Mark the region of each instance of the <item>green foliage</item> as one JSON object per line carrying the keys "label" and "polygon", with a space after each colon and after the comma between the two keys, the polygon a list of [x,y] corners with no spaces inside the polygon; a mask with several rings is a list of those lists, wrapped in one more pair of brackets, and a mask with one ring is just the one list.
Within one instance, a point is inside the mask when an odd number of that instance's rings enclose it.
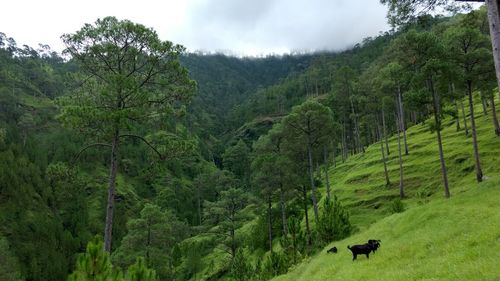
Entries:
{"label": "green foliage", "polygon": [[9,281],[18,281],[22,280],[19,268],[18,260],[13,254],[9,246],[7,239],[3,237],[0,237],[0,280]]}
{"label": "green foliage", "polygon": [[[117,173],[120,161],[120,144],[123,138],[135,140],[139,140],[153,151],[162,159],[179,153],[183,154],[193,150],[194,142],[179,141],[163,131],[172,115],[182,115],[185,111],[185,104],[191,99],[196,83],[189,78],[187,70],[179,64],[178,57],[184,50],[182,46],[160,40],[155,31],[142,25],[126,20],[120,21],[113,17],[98,19],[93,25],[87,24],[74,34],[64,34],[62,38],[67,47],[65,51],[81,68],[81,72],[76,75],[75,79],[78,84],[73,93],[58,100],[61,112],[59,120],[68,127],[79,129],[94,143],[84,147],[82,151],[94,146],[111,146],[111,159],[104,240],[107,251],[111,251],[112,233],[114,214],[114,202]],[[154,144],[159,141],[163,144],[155,148]],[[148,137],[146,128],[151,131]]]}
{"label": "green foliage", "polygon": [[250,165],[250,151],[248,147],[243,140],[240,139],[235,145],[228,148],[226,150],[222,156],[223,160],[223,164],[224,168],[230,171],[240,179],[246,182],[248,180]]}
{"label": "green foliage", "polygon": [[300,261],[304,253],[305,253],[307,240],[299,220],[298,218],[292,216],[288,220],[288,235],[281,238],[281,244],[284,250],[288,257],[289,261],[293,264],[295,264]]}
{"label": "green foliage", "polygon": [[247,243],[252,250],[257,250],[259,249],[264,250],[268,250],[269,246],[268,233],[268,226],[267,217],[265,213],[259,216],[254,223],[253,227],[251,229]]}
{"label": "green foliage", "polygon": [[331,133],[333,124],[332,113],[329,108],[313,100],[309,100],[304,103],[295,107],[290,114],[283,119],[283,131],[285,132],[287,141],[298,149],[302,148],[304,151],[307,149],[308,143],[312,146],[320,146],[327,141],[326,137]]}
{"label": "green foliage", "polygon": [[400,213],[405,211],[405,206],[402,200],[398,198],[398,199],[393,200],[391,204],[390,205],[390,209],[392,213]]}
{"label": "green foliage", "polygon": [[449,11],[457,11],[466,9],[470,9],[470,5],[467,3],[456,3],[459,1],[445,0],[380,0],[381,3],[387,5],[389,9],[387,15],[388,19],[392,26],[403,25],[421,18],[430,12],[442,8]]}
{"label": "green foliage", "polygon": [[317,231],[319,236],[325,245],[326,244],[332,241],[340,240],[350,235],[352,230],[352,226],[349,219],[349,215],[346,209],[342,205],[336,195],[333,200],[333,201],[328,198],[324,199],[322,208],[317,227]]}
{"label": "green foliage", "polygon": [[[62,280],[66,275],[69,268],[73,262],[72,257],[80,245],[78,241],[69,230],[63,228],[63,220],[49,207],[49,203],[53,201],[53,195],[49,185],[43,178],[39,168],[20,152],[20,146],[9,144],[9,149],[2,151],[4,147],[0,147],[0,194],[0,228],[1,234],[8,233],[10,248],[19,260],[20,270],[23,277],[30,280]],[[67,222],[71,224],[78,222]]]}
{"label": "green foliage", "polygon": [[78,258],[75,271],[68,277],[67,281],[157,281],[159,280],[156,273],[153,269],[148,269],[144,258],[140,257],[137,258],[135,263],[129,267],[124,277],[122,277],[122,273],[118,270],[114,269],[111,263],[111,259],[108,253],[104,251],[103,242],[97,237],[92,241],[88,243],[86,252],[80,255]]}
{"label": "green foliage", "polygon": [[165,279],[170,273],[168,266],[172,261],[170,254],[175,244],[182,240],[187,236],[188,228],[184,223],[178,221],[177,218],[168,211],[162,211],[159,206],[147,203],[140,213],[140,217],[136,219],[132,219],[127,222],[128,233],[122,240],[120,247],[113,253],[113,262],[123,268],[132,265],[137,256],[145,259],[140,263],[145,263],[146,266],[155,270],[158,274],[160,278]]}
{"label": "green foliage", "polygon": [[200,250],[201,246],[196,243],[194,243],[189,245],[187,252],[184,271],[184,279],[189,279],[193,276],[196,281],[196,277],[198,273],[201,269],[203,264],[202,262],[202,258],[200,254]]}
{"label": "green foliage", "polygon": [[289,261],[286,255],[282,252],[272,251],[266,258],[263,264],[261,273],[266,279],[270,279],[275,276],[283,274],[287,272],[289,264]]}
{"label": "green foliage", "polygon": [[236,229],[240,228],[247,219],[247,216],[242,211],[246,206],[250,198],[248,194],[243,190],[239,188],[231,188],[220,192],[220,198],[214,202],[205,201],[206,209],[206,221],[211,224],[216,226],[212,232],[224,246],[225,250],[230,256],[231,260],[235,258],[237,248],[241,245],[236,236]]}
{"label": "green foliage", "polygon": [[455,80],[462,82],[457,84],[463,88],[467,83],[471,83],[476,87],[475,83],[486,83],[487,80],[494,80],[493,75],[494,72],[491,49],[491,44],[488,35],[481,32],[479,23],[485,15],[481,12],[473,12],[457,18],[458,23],[447,28],[443,35],[446,48],[449,54],[451,65],[454,69],[456,74]]}
{"label": "green foliage", "polygon": [[136,263],[134,264],[129,267],[125,276],[125,281],[156,281],[160,280],[157,276],[155,271],[152,269],[148,269],[145,260],[141,257],[142,258],[137,258]]}
{"label": "green foliage", "polygon": [[250,280],[251,275],[253,274],[251,265],[249,262],[248,258],[245,254],[243,249],[239,248],[236,253],[236,255],[232,262],[231,267],[231,274],[233,278],[239,281],[241,281]]}
{"label": "green foliage", "polygon": [[120,272],[113,270],[109,253],[104,251],[103,242],[97,236],[93,241],[89,242],[85,253],[81,254],[78,258],[75,271],[68,277],[68,281],[118,281],[122,280]]}
{"label": "green foliage", "polygon": [[[412,154],[405,157],[405,183],[408,187],[408,197],[405,201],[404,221],[376,222],[392,211],[393,188],[382,186],[380,156],[369,146],[364,154],[356,154],[355,138],[358,133],[364,148],[378,139],[373,131],[379,109],[385,110],[389,145],[394,151],[394,92],[401,86],[408,125],[428,119],[430,100],[427,81],[432,74],[442,105],[448,103],[450,81],[456,86],[454,99],[460,99],[463,92],[463,81],[467,76],[490,97],[496,84],[492,64],[485,51],[485,15],[482,9],[480,17],[459,16],[450,19],[422,17],[411,33],[405,29],[366,39],[351,50],[342,53],[279,58],[241,59],[217,55],[182,55],[182,47],[170,45],[175,54],[165,59],[165,69],[175,70],[185,84],[167,85],[167,74],[139,91],[129,87],[138,81],[115,73],[102,80],[110,68],[95,60],[101,55],[110,62],[116,61],[115,46],[106,43],[89,46],[80,55],[99,54],[80,66],[81,73],[75,74],[77,58],[67,63],[48,53],[27,48],[19,49],[12,40],[0,34],[0,233],[9,239],[9,247],[0,240],[0,280],[3,268],[13,269],[8,274],[30,280],[63,280],[74,263],[74,256],[102,226],[108,156],[99,150],[86,150],[77,163],[72,162],[80,147],[90,140],[109,143],[109,125],[116,121],[122,133],[141,136],[120,139],[120,166],[117,188],[117,210],[113,262],[136,277],[114,273],[108,278],[142,280],[156,278],[150,267],[164,280],[251,278],[261,281],[282,273],[309,254],[314,265],[318,259],[324,260],[321,265],[304,268],[302,280],[337,278],[348,280],[370,276],[378,280],[448,278],[430,264],[423,270],[415,263],[412,271],[393,270],[394,261],[402,269],[408,264],[439,258],[438,264],[451,264],[459,273],[453,277],[472,280],[480,274],[486,279],[497,280],[493,267],[479,252],[495,261],[493,252],[477,246],[496,239],[485,232],[479,235],[463,228],[444,233],[465,249],[447,251],[445,255],[433,253],[431,244],[446,248],[444,241],[436,241],[435,227],[446,229],[448,214],[459,209],[449,208],[441,213],[425,209],[413,213],[413,207],[425,198],[425,207],[434,206],[438,181],[435,148],[425,127],[415,126],[407,131]],[[304,213],[290,208],[300,204],[302,197],[297,191],[306,182],[307,136],[314,137],[311,151],[314,168],[323,161],[324,146],[338,153],[342,140],[351,158],[328,169],[333,189],[348,209],[353,227],[361,229],[360,235],[337,243],[365,241],[368,236],[388,241],[384,236],[391,235],[391,256],[384,256],[389,250],[381,252],[382,263],[388,269],[373,276],[380,264],[370,262],[365,269],[354,269],[343,251],[327,259],[306,244]],[[470,151],[461,146],[466,142],[443,122],[443,143],[449,163],[450,187],[458,190],[457,199],[469,185]],[[87,26],[74,35],[75,42],[87,34],[100,42],[99,31],[112,38],[122,28],[127,31],[142,30],[147,38],[152,31],[130,22],[107,18]],[[60,118],[68,125],[79,127],[75,131],[63,129],[54,120],[56,110],[51,99],[61,95],[66,86],[62,83],[67,72],[79,80],[88,74],[94,77],[72,96],[83,108],[76,109],[68,97],[58,99],[64,111]],[[477,121],[486,174],[495,183],[497,140],[487,137],[491,119],[479,117]],[[139,101],[151,98],[181,99],[161,105],[105,110],[121,87]],[[262,204],[231,204],[231,200],[248,203],[248,191],[272,196],[271,221],[274,241],[273,253],[267,253],[267,218]],[[283,132],[282,127],[295,117],[294,127],[308,119],[305,108],[313,103],[324,118],[314,130],[324,136],[301,134],[291,125]],[[333,219],[325,214],[336,206],[332,201],[322,208],[320,223],[314,224],[320,243],[335,240]],[[200,92],[188,110],[184,108],[194,86],[178,62],[178,57],[198,82]],[[481,198],[489,207],[479,205],[454,219],[466,222],[480,209],[491,216],[493,202]],[[124,61],[146,63],[149,58],[130,43]],[[428,227],[429,238],[416,248],[405,244],[413,239],[421,228],[415,226]],[[480,51],[462,54],[457,48],[464,39],[473,39]],[[284,197],[288,231],[283,231],[278,198]],[[393,154],[387,158],[389,174],[394,178],[397,173]],[[149,155],[158,152],[169,161],[152,164]],[[471,72],[456,66],[475,61],[479,62]],[[289,115],[283,118],[292,108],[307,99],[311,99]],[[411,224],[428,212],[425,223]],[[253,180],[251,190],[239,188],[249,183],[250,176]],[[466,241],[453,234],[468,233]],[[99,68],[93,73],[88,72],[92,63]],[[178,244],[188,233],[195,236]],[[104,108],[91,108],[102,100]],[[462,263],[463,256],[475,266]],[[241,195],[229,196],[235,189]],[[158,151],[150,150],[144,140]],[[333,109],[323,111],[322,104]],[[381,52],[389,43],[393,47]],[[366,231],[370,224],[375,232]],[[230,264],[227,253],[234,258]]]}
{"label": "green foliage", "polygon": [[134,124],[134,120],[145,120],[152,119],[159,120],[171,114],[173,110],[183,110],[179,105],[189,100],[196,84],[188,78],[187,70],[180,65],[178,57],[184,50],[183,46],[173,44],[168,41],[161,41],[153,30],[126,20],[120,21],[113,17],[107,17],[96,21],[94,25],[88,24],[74,34],[63,34],[63,40],[67,48],[65,52],[71,55],[80,65],[82,70],[85,74],[80,92],[73,94],[71,98],[60,99],[60,103],[63,107],[60,119],[65,123],[75,127],[97,132],[101,130],[110,135],[116,130],[125,130]]}

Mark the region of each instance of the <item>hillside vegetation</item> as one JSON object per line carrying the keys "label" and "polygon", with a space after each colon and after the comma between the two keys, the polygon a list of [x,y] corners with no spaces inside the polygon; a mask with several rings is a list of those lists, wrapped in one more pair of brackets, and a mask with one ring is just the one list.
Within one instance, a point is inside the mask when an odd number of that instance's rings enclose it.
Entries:
{"label": "hillside vegetation", "polygon": [[[350,238],[333,243],[322,252],[294,268],[290,273],[273,279],[277,281],[292,280],[296,281],[337,280],[465,280],[500,280],[498,264],[500,257],[500,219],[498,203],[500,199],[499,177],[479,186],[473,185],[468,186],[470,190],[461,192],[449,199],[435,199],[427,204],[413,207],[406,211],[386,217]],[[382,240],[380,249],[368,259],[361,254],[354,262],[347,245],[364,243],[371,238],[377,238]],[[327,254],[325,250],[334,245],[339,249],[339,254]]]}
{"label": "hillside vegetation", "polygon": [[[443,198],[442,182],[436,150],[435,138],[426,125],[416,125],[408,129],[408,140],[411,153],[404,157],[404,175],[409,198],[403,201],[407,210],[401,213],[391,214],[391,201],[399,196],[397,190],[399,171],[396,154],[388,161],[392,185],[386,188],[380,157],[380,148],[378,144],[371,145],[365,153],[352,158],[330,170],[333,190],[349,208],[355,225],[359,227],[359,232],[349,238],[329,244],[321,252],[293,268],[289,273],[272,280],[472,280],[500,280],[500,270],[498,263],[500,256],[500,173],[500,156],[497,151],[500,146],[500,140],[491,133],[491,118],[482,115],[477,118],[479,142],[482,151],[481,158],[485,165],[486,180],[479,184],[474,181],[473,172],[474,168],[473,157],[470,152],[471,140],[461,131],[457,131],[451,119],[444,120],[447,125],[443,130],[445,154],[450,177],[451,199]],[[361,255],[353,263],[351,254],[346,245],[365,244],[368,239],[382,239],[380,249],[368,259]],[[339,254],[327,254],[326,250],[335,245],[339,250]],[[395,150],[397,144],[394,136],[390,141],[390,148]]]}
{"label": "hillside vegetation", "polygon": [[[344,52],[247,58],[185,53],[182,46],[160,39],[155,31],[137,23],[108,16],[62,37],[67,47],[65,60],[47,46],[36,49],[17,45],[13,39],[0,32],[0,241],[0,281],[59,281],[120,280],[166,281],[232,280],[245,281],[285,280],[337,280],[498,279],[498,204],[500,128],[495,107],[499,100],[485,8],[450,17],[423,15],[401,27],[366,39]],[[382,248],[368,260],[361,256],[353,263],[346,247],[370,239],[382,239]],[[341,251],[335,255],[326,255],[325,250],[334,245]]]}

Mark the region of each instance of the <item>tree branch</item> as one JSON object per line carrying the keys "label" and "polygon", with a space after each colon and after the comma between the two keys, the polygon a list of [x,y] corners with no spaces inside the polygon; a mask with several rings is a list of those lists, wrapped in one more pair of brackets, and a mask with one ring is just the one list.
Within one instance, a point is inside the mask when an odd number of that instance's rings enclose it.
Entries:
{"label": "tree branch", "polygon": [[139,139],[152,149],[159,157],[161,160],[165,160],[165,156],[164,156],[150,143],[144,138],[140,136],[131,134],[122,134],[124,135],[120,135],[119,138],[124,137],[130,137]]}
{"label": "tree branch", "polygon": [[102,143],[96,143],[88,145],[81,149],[75,157],[73,161],[73,164],[77,163],[76,162],[79,158],[83,152],[89,148],[96,146],[102,146],[111,147],[111,145],[110,144]]}

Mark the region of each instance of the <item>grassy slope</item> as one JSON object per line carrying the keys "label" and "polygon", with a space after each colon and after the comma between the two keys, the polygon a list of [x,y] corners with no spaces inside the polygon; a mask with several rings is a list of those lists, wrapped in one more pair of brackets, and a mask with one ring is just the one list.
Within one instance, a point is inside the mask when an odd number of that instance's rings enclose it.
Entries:
{"label": "grassy slope", "polygon": [[[500,137],[494,137],[490,115],[485,117],[477,101],[476,112],[481,159],[484,175],[489,178],[480,185],[475,182],[474,165],[472,153],[472,138],[464,136],[463,131],[456,132],[455,125],[451,119],[445,119],[443,134],[445,159],[448,169],[452,199],[444,199],[437,147],[435,134],[430,133],[427,126],[417,125],[408,129],[409,155],[404,157],[404,170],[408,199],[404,200],[408,210],[400,214],[391,215],[389,208],[391,200],[398,196],[399,171],[397,159],[397,143],[394,137],[390,139],[391,152],[389,166],[392,184],[389,188],[384,185],[383,168],[380,162],[380,148],[379,144],[369,147],[365,154],[356,156],[330,170],[334,191],[350,209],[352,220],[360,231],[347,239],[332,243],[340,249],[338,255],[327,255],[324,251],[296,266],[292,271],[276,280],[500,280],[500,164]],[[347,245],[362,243],[369,239],[382,239],[382,248],[368,260],[363,256],[353,263]]]}

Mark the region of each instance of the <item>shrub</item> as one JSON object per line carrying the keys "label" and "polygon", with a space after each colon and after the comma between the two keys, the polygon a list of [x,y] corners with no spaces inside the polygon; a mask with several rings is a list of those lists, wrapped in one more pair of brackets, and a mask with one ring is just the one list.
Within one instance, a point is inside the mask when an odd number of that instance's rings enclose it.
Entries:
{"label": "shrub", "polygon": [[289,217],[288,222],[288,232],[287,236],[280,239],[280,243],[285,252],[285,253],[292,264],[295,264],[300,261],[302,255],[305,251],[306,242],[306,237],[301,227],[299,218],[293,217]]}
{"label": "shrub", "polygon": [[316,227],[319,237],[324,244],[329,243],[329,242],[342,239],[350,235],[352,231],[352,226],[349,219],[349,215],[345,208],[341,204],[337,197],[335,195],[334,198],[333,203],[330,199],[326,198],[323,203],[322,211],[319,217],[318,223]]}
{"label": "shrub", "polygon": [[392,201],[391,206],[391,212],[394,213],[400,213],[404,211],[405,209],[404,203],[399,199],[395,199],[397,200]]}
{"label": "shrub", "polygon": [[248,257],[245,256],[243,249],[239,248],[237,251],[235,256],[232,262],[231,270],[231,274],[233,278],[239,281],[243,281],[248,280],[251,278],[252,270],[251,266],[248,261]]}
{"label": "shrub", "polygon": [[278,252],[274,251],[270,253],[270,254],[266,259],[263,265],[262,273],[265,277],[265,279],[270,279],[275,276],[281,275],[286,273],[288,269],[288,259],[286,255],[282,252]]}

